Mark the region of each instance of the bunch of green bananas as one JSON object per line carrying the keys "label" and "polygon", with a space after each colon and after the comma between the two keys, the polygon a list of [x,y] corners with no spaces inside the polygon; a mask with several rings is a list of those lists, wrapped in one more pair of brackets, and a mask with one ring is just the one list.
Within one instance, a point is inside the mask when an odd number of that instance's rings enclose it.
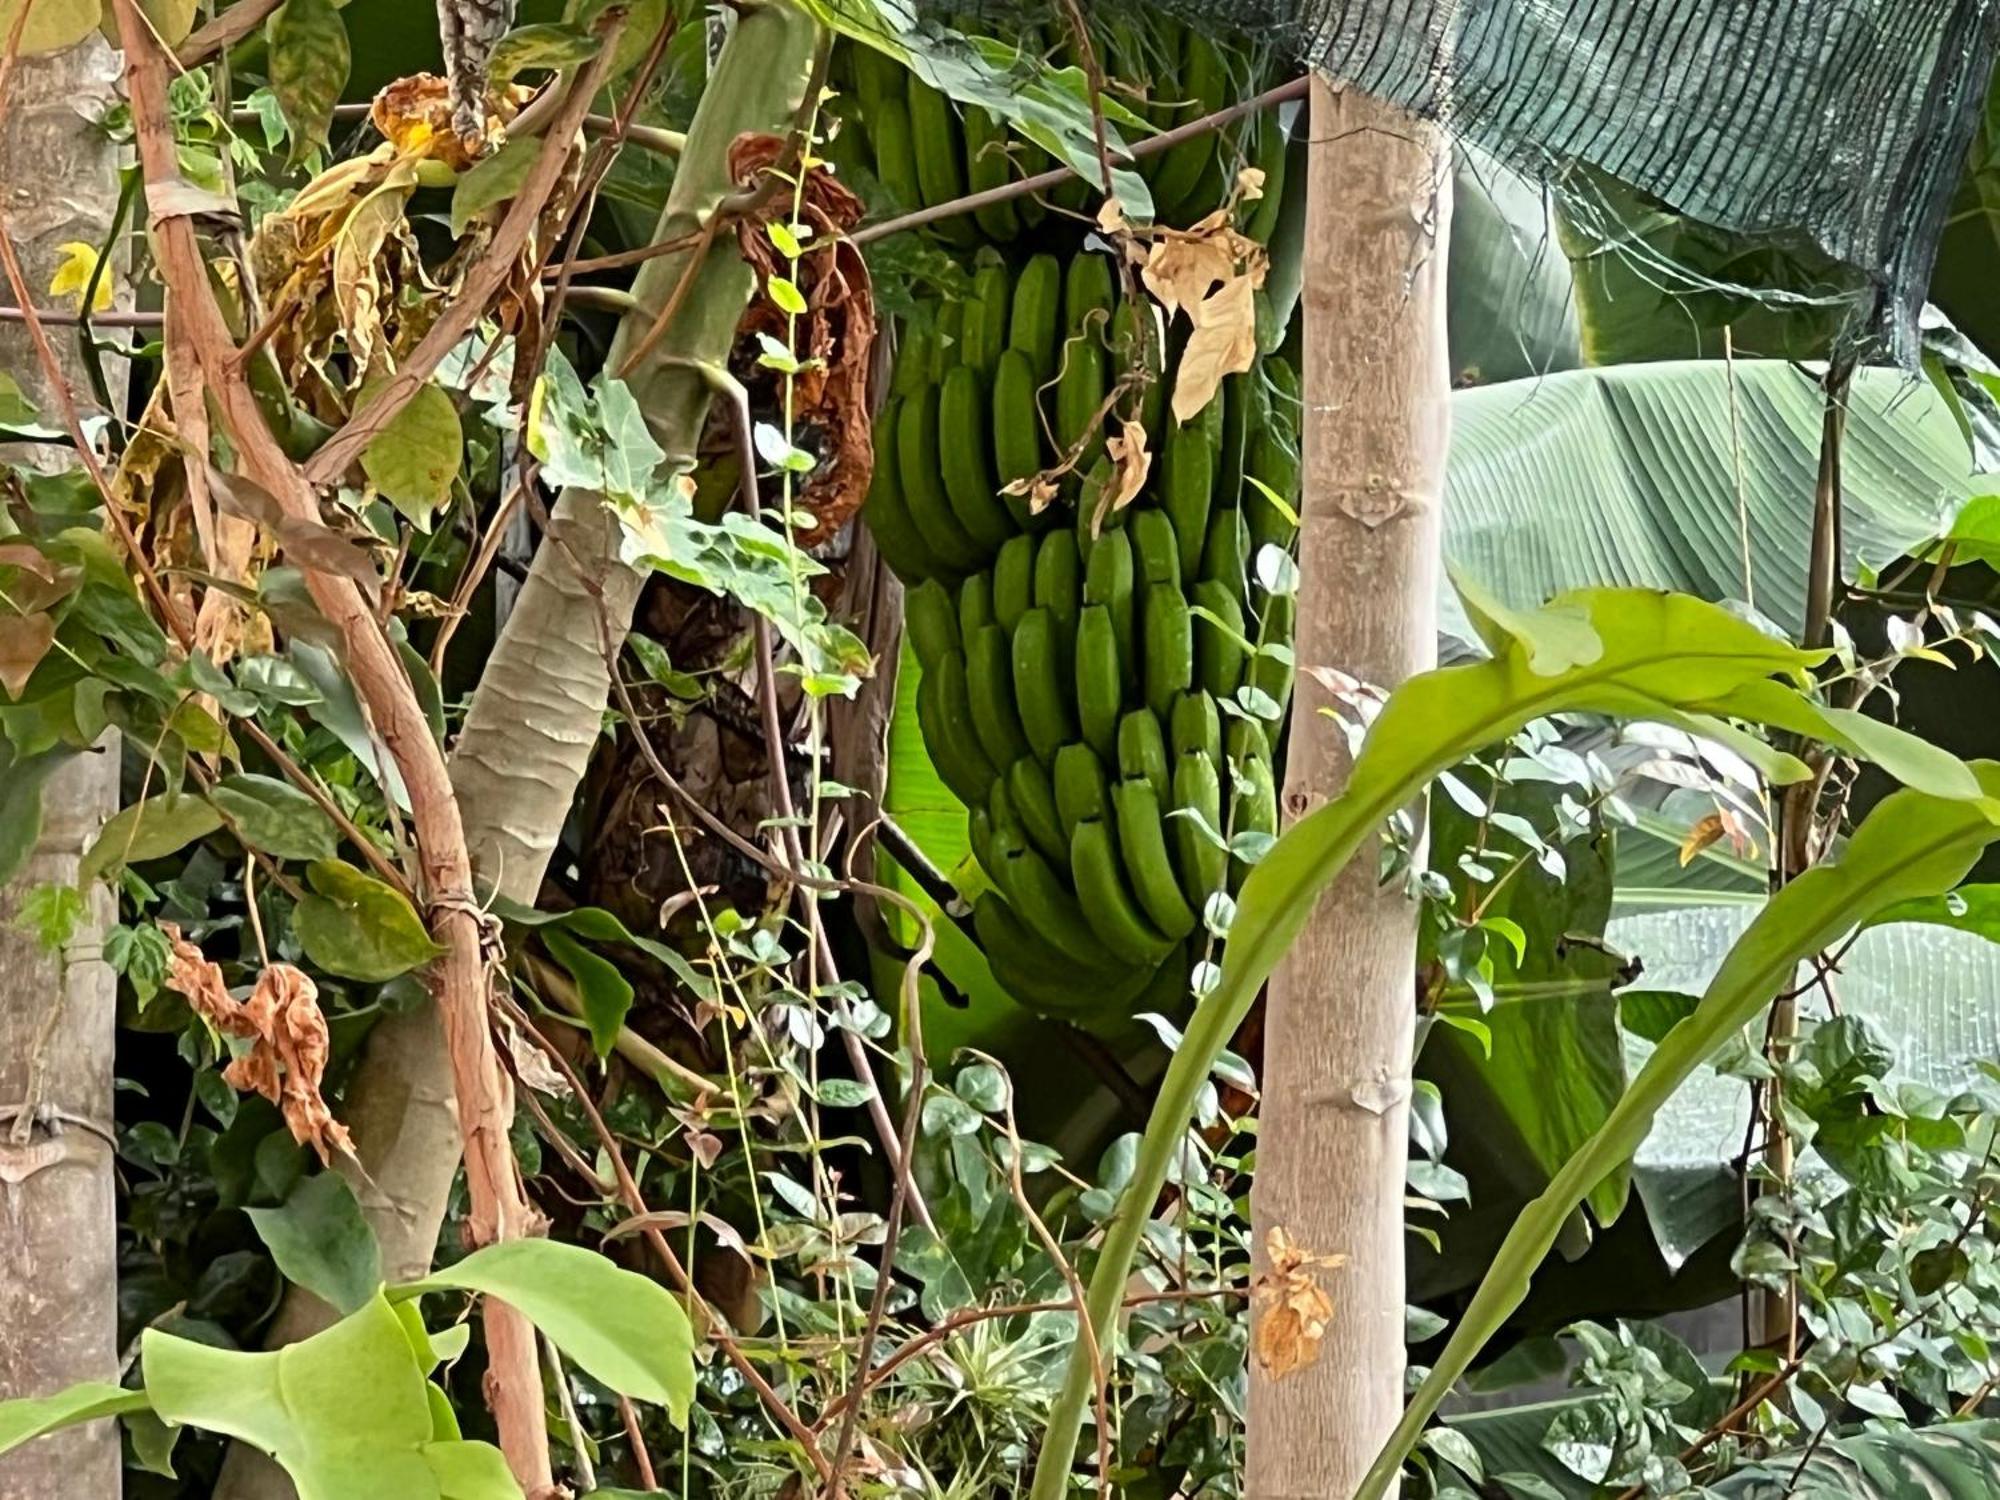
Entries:
{"label": "bunch of green bananas", "polygon": [[[917,718],[939,776],[970,809],[971,845],[994,887],[975,906],[975,929],[1001,984],[1029,1007],[1083,1021],[1123,1017],[1182,994],[1209,900],[1241,877],[1239,835],[1276,833],[1275,737],[1291,684],[1291,565],[1299,470],[1296,378],[1275,356],[1228,380],[1202,413],[1181,427],[1159,412],[1162,445],[1145,489],[1092,537],[1089,520],[1111,464],[1100,457],[1075,506],[1056,501],[1039,516],[997,490],[1000,475],[1034,472],[1075,446],[1101,403],[1111,351],[1089,325],[1116,323],[1105,257],[1079,254],[1066,270],[1049,257],[1029,262],[1011,288],[1000,262],[983,265],[941,383],[935,350],[905,356],[908,377],[879,424],[876,481],[863,514],[890,563],[911,583],[906,620],[920,667]],[[1094,370],[1085,394],[1067,395],[1074,369]],[[1051,422],[1036,403],[1038,383],[1053,388]]]}
{"label": "bunch of green bananas", "polygon": [[[837,161],[865,165],[897,210],[934,207],[1047,170],[1053,160],[1042,147],[1015,135],[984,108],[956,105],[933,86],[871,47],[846,43],[835,51],[833,81],[850,98],[850,124],[832,153]],[[1171,18],[1145,13],[1123,17],[1096,38],[1096,58],[1109,77],[1103,105],[1129,143],[1212,113],[1274,81],[1255,59]],[[1251,238],[1266,243],[1279,220],[1287,145],[1273,110],[1140,158],[1140,171],[1153,197],[1153,221],[1184,228],[1226,201],[1240,166],[1254,166],[1264,171],[1264,191],[1240,226]],[[947,245],[968,249],[981,245],[1066,245],[1090,224],[1087,207],[1097,184],[1078,177],[1045,194],[998,202],[929,225],[929,232]],[[1071,36],[1046,49],[1030,28],[1011,41],[1019,69],[1078,68],[1081,60]]]}

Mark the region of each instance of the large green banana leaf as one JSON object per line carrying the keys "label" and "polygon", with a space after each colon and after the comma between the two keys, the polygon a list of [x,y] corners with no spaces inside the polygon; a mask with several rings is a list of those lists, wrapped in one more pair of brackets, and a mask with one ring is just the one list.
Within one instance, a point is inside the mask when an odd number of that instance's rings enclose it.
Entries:
{"label": "large green banana leaf", "polygon": [[1931,297],[1951,319],[1954,325],[1991,358],[2000,358],[2000,299],[1994,295],[1993,276],[2000,263],[2000,84],[1989,95],[1985,117],[1971,150],[1942,242],[1932,279]]}
{"label": "large green banana leaf", "polygon": [[[1823,400],[1812,378],[1783,362],[1689,361],[1574,371],[1459,392],[1454,398],[1444,543],[1449,560],[1514,605],[1527,606],[1569,588],[1632,583],[1681,591],[1716,600],[1745,599],[1742,530],[1750,538],[1750,600],[1761,613],[1795,634],[1802,624]],[[1850,399],[1843,461],[1846,561],[1886,562],[1938,531],[1970,472],[1970,455],[1956,422],[1934,390],[1896,370],[1858,370]],[[1467,635],[1455,601],[1447,598],[1445,619],[1454,634]]]}
{"label": "large green banana leaf", "polygon": [[1553,205],[1544,189],[1478,150],[1462,146],[1455,163],[1447,287],[1450,354],[1454,386],[1482,385],[1572,369],[1582,362],[1571,265],[1559,241]]}
{"label": "large green banana leaf", "polygon": [[1918,1429],[1878,1427],[1826,1444],[1802,1463],[1800,1453],[1780,1454],[1740,1470],[1714,1486],[1714,1493],[1735,1500],[1783,1500],[1787,1497],[1840,1497],[1844,1500],[1987,1500],[2000,1493],[2000,1420],[1954,1422]]}

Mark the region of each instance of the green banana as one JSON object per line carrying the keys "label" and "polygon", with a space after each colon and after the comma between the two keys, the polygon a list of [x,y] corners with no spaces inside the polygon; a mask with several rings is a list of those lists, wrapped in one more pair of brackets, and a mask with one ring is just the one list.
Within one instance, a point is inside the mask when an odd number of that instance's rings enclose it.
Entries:
{"label": "green banana", "polygon": [[997,773],[982,746],[971,716],[964,657],[956,650],[941,654],[935,665],[921,675],[917,703],[919,726],[931,758],[946,786],[970,808],[984,804]]}
{"label": "green banana", "polygon": [[938,388],[927,385],[919,394],[906,398],[899,410],[897,424],[897,465],[909,514],[916,528],[940,560],[958,572],[970,573],[984,565],[987,554],[957,519],[942,485],[938,447]]}
{"label": "green banana", "polygon": [[1222,583],[1236,598],[1240,607],[1250,614],[1249,534],[1240,511],[1235,509],[1217,509],[1210,518],[1207,539],[1202,559],[1201,576]]}
{"label": "green banana", "polygon": [[874,144],[877,174],[894,210],[909,211],[926,206],[917,170],[910,113],[906,96],[901,91],[901,72],[899,68],[898,92],[883,95],[870,115],[868,130]]}
{"label": "green banana", "polygon": [[1207,578],[1196,583],[1192,592],[1192,603],[1215,618],[1197,614],[1195,618],[1195,682],[1218,702],[1233,700],[1245,673],[1248,657],[1245,645],[1247,634],[1243,613],[1235,598],[1221,582]]}
{"label": "green banana", "polygon": [[1031,258],[1016,277],[1010,312],[1009,346],[1027,355],[1037,386],[1054,378],[1057,372],[1062,321],[1064,271],[1061,263],[1053,254],[1041,253]]}
{"label": "green banana", "polygon": [[1019,828],[994,828],[992,842],[998,868],[994,873],[996,885],[1028,927],[1072,962],[1093,969],[1103,966],[1104,948],[1070,891],[1042,855],[1031,847]]}
{"label": "green banana", "polygon": [[989,380],[995,372],[1000,357],[1007,347],[1011,291],[1008,269],[1004,262],[989,252],[982,252],[982,260],[973,277],[972,288],[962,320],[962,362]]}
{"label": "green banana", "polygon": [[1109,783],[1103,764],[1087,743],[1073,742],[1061,747],[1055,760],[1052,780],[1057,809],[1066,839],[1073,839],[1078,825],[1086,820],[1110,818],[1111,814]]}
{"label": "green banana", "polygon": [[1120,851],[1131,886],[1151,922],[1170,939],[1184,938],[1195,929],[1197,915],[1188,904],[1180,888],[1169,853],[1159,798],[1148,779],[1121,780],[1112,790]]}
{"label": "green banana", "polygon": [[[1013,178],[1012,162],[1006,151],[1008,133],[1006,127],[983,109],[970,105],[964,110],[963,133],[966,162],[965,180],[968,192],[977,193],[1003,186]],[[981,234],[991,242],[1008,243],[1018,236],[1022,227],[1013,201],[1003,200],[977,207],[972,214]]]}
{"label": "green banana", "polygon": [[[1037,389],[1038,384],[1030,355],[1011,347],[1000,355],[993,379],[990,429],[998,484],[1001,488],[1034,478],[1044,467],[1041,415]],[[1002,495],[1018,526],[1043,530],[1050,520],[1032,514],[1027,495]]]}
{"label": "green banana", "polygon": [[1091,547],[1084,574],[1083,599],[1086,607],[1096,605],[1106,608],[1113,628],[1125,691],[1136,693],[1138,685],[1138,657],[1135,648],[1136,611],[1135,572],[1131,543],[1125,528],[1104,531]]}
{"label": "green banana", "polygon": [[[1184,33],[1184,47],[1175,81],[1177,91],[1188,98],[1176,123],[1186,123],[1221,108],[1230,83],[1220,51],[1199,27],[1189,26]],[[1214,160],[1220,144],[1211,136],[1196,136],[1166,150],[1153,184],[1156,218],[1159,222],[1178,222],[1209,164]]]}
{"label": "green banana", "polygon": [[[905,101],[905,69],[890,57],[872,47],[857,43],[842,49],[847,54],[858,98],[872,137],[876,118],[885,99],[894,99],[899,105]],[[879,143],[875,148],[880,155]]]}
{"label": "green banana", "polygon": [[1149,299],[1121,300],[1111,322],[1112,372],[1114,379],[1123,377],[1128,371],[1143,369],[1148,377],[1142,389],[1136,415],[1147,433],[1150,447],[1158,448],[1165,405],[1165,384],[1162,371],[1163,355],[1157,325]]}
{"label": "green banana", "polygon": [[1075,736],[1069,698],[1062,680],[1060,633],[1050,609],[1038,606],[1022,615],[1012,639],[1012,674],[1016,699],[1023,728],[1035,756],[1046,765],[1052,765],[1060,748]]}
{"label": "green banana", "polygon": [[1102,330],[1098,325],[1110,317],[1116,305],[1116,289],[1110,256],[1093,252],[1082,252],[1072,255],[1064,276],[1063,299],[1063,327],[1070,336],[1095,329],[1101,338]]}
{"label": "green banana", "polygon": [[[1253,411],[1254,393],[1261,393],[1264,384],[1260,371],[1254,366],[1250,371],[1226,376],[1222,384],[1223,421],[1221,442],[1216,459],[1216,478],[1211,503],[1227,506],[1240,505],[1243,473],[1248,446],[1262,426]],[[1205,538],[1205,517],[1202,533]]]}
{"label": "green banana", "polygon": [[1273,109],[1258,117],[1253,124],[1252,163],[1265,172],[1261,197],[1249,205],[1247,215],[1242,216],[1242,232],[1255,242],[1268,244],[1279,220],[1286,186],[1289,144],[1277,110]]}
{"label": "green banana", "polygon": [[1175,523],[1164,510],[1149,507],[1134,510],[1128,525],[1139,581],[1143,585],[1160,585],[1178,590],[1181,583],[1179,547]]}
{"label": "green banana", "polygon": [[[1301,475],[1301,456],[1289,437],[1271,427],[1260,433],[1251,445],[1241,505],[1255,546],[1275,545],[1289,550],[1296,534],[1295,515]],[[1286,509],[1273,502],[1273,495]]]}
{"label": "green banana", "polygon": [[930,578],[907,590],[905,596],[905,622],[913,648],[923,669],[928,673],[944,653],[960,650],[961,645],[958,609],[949,589],[938,579]]}
{"label": "green banana", "polygon": [[[1247,681],[1270,697],[1282,710],[1289,700],[1294,680],[1294,668],[1288,656],[1280,658],[1260,649],[1248,664]],[[1292,595],[1279,595],[1266,598],[1262,641],[1289,647],[1293,638],[1296,605]]]}
{"label": "green banana", "polygon": [[1128,780],[1142,780],[1152,787],[1157,801],[1165,804],[1171,793],[1169,761],[1159,720],[1149,709],[1139,708],[1126,713],[1120,720],[1118,740],[1118,761],[1121,778]]}
{"label": "green banana", "polygon": [[[1267,760],[1253,756],[1241,762],[1237,769],[1233,792],[1230,835],[1232,840],[1244,833],[1255,833],[1275,838],[1277,833],[1277,791],[1273,770]],[[1232,854],[1229,881],[1231,891],[1236,890],[1254,863]]]}
{"label": "green banana", "polygon": [[961,364],[948,373],[939,392],[939,426],[938,448],[941,476],[952,511],[962,526],[982,547],[994,552],[1018,532],[1013,519],[1000,500],[988,443],[990,402],[981,375],[969,365]]}
{"label": "green banana", "polygon": [[1197,690],[1180,694],[1172,705],[1168,737],[1172,754],[1176,759],[1190,755],[1199,755],[1213,763],[1219,762],[1222,752],[1222,728],[1218,704],[1205,692]]}
{"label": "green banana", "polygon": [[1214,457],[1205,428],[1196,423],[1176,427],[1168,434],[1162,459],[1163,471],[1158,492],[1160,505],[1174,532],[1181,576],[1191,578],[1198,573],[1209,528],[1213,491]]}
{"label": "green banana", "polygon": [[1066,860],[1068,845],[1067,835],[1060,818],[1048,769],[1031,754],[1024,754],[1013,762],[1005,774],[1011,805],[1030,841],[1050,860]]}
{"label": "green banana", "polygon": [[[1067,648],[1072,645],[1081,607],[1081,566],[1075,535],[1067,529],[1048,532],[1040,541],[1036,562],[1034,598],[1036,606],[1049,610]],[[1069,653],[1065,651],[1065,676]]]}
{"label": "green banana", "polygon": [[1134,965],[1154,969],[1172,946],[1172,940],[1153,926],[1127,890],[1108,823],[1099,818],[1080,822],[1074,831],[1071,848],[1071,872],[1081,909],[1107,950]]}
{"label": "green banana", "polygon": [[862,515],[879,551],[897,575],[906,580],[927,579],[950,573],[916,528],[901,491],[895,465],[895,433],[901,398],[892,397],[885,405],[875,428],[875,463]]}
{"label": "green banana", "polygon": [[1227,764],[1239,764],[1249,759],[1261,759],[1268,764],[1271,760],[1271,743],[1262,724],[1254,719],[1233,717],[1225,735],[1225,743]]}
{"label": "green banana", "polygon": [[1094,331],[1086,330],[1070,335],[1063,347],[1063,369],[1056,383],[1054,430],[1060,457],[1066,458],[1081,445],[1074,471],[1087,471],[1102,453],[1104,438],[1099,413],[1107,390],[1106,352]]}
{"label": "green banana", "polygon": [[1209,896],[1225,887],[1229,858],[1228,849],[1217,841],[1222,835],[1221,796],[1220,782],[1213,761],[1201,754],[1179,755],[1174,770],[1174,845],[1177,871],[1184,896],[1197,913],[1204,911]]}
{"label": "green banana", "polygon": [[1157,583],[1144,590],[1141,625],[1144,700],[1155,713],[1163,716],[1171,710],[1175,694],[1186,690],[1193,680],[1193,648],[1191,619],[1185,599],[1176,587]]}
{"label": "green banana", "polygon": [[995,622],[992,589],[992,575],[983,571],[968,576],[960,585],[957,596],[957,611],[960,636],[962,643],[968,644],[981,628]]}
{"label": "green banana", "polygon": [[1118,721],[1122,710],[1124,669],[1119,657],[1115,626],[1106,606],[1089,604],[1082,609],[1077,632],[1075,675],[1079,725],[1085,741],[1106,761],[1115,757]]}
{"label": "green banana", "polygon": [[[911,74],[908,79],[908,111],[912,153],[923,206],[934,207],[953,202],[965,195],[962,136],[955,109],[944,94]],[[929,228],[946,242],[970,248],[980,242],[976,228],[965,216],[936,220]]]}
{"label": "green banana", "polygon": [[966,638],[966,663],[969,703],[974,725],[984,749],[995,765],[1005,766],[1030,752],[1012,694],[1009,638],[998,624],[988,623]]}
{"label": "green banana", "polygon": [[[1030,1009],[1079,1024],[1119,1016],[1146,991],[1156,971],[1082,967],[1036,935],[1002,897],[987,892],[974,906],[974,928],[994,976],[1015,1001]],[[1099,949],[1097,964],[1105,957]]]}
{"label": "green banana", "polygon": [[994,619],[1011,636],[1020,618],[1033,605],[1033,580],[1036,552],[1035,538],[1018,533],[1001,546],[996,556],[992,573],[992,594]]}

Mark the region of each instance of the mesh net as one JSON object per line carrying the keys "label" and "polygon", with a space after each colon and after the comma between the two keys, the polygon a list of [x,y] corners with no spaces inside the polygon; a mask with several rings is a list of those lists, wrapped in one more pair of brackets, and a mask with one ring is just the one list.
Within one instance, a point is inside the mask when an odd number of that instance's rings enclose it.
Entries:
{"label": "mesh net", "polygon": [[[1238,35],[1430,118],[1522,171],[1599,203],[1588,187],[1606,176],[1702,223],[1815,253],[1850,274],[1848,337],[1910,365],[1919,355],[1918,315],[1959,172],[1982,109],[2000,37],[2000,0],[1164,0],[1159,9],[1205,29]],[[1128,0],[1100,0],[1084,7],[1094,19],[1113,16]]]}

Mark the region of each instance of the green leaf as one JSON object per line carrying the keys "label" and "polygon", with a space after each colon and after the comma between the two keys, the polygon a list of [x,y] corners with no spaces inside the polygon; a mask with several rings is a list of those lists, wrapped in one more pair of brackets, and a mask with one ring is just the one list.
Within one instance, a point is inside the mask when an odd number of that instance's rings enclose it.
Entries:
{"label": "green leaf", "polygon": [[300,1180],[280,1207],[244,1210],[285,1277],[345,1314],[355,1312],[374,1295],[382,1280],[380,1250],[350,1185],[341,1175],[328,1171]]}
{"label": "green leaf", "polygon": [[[1195,1013],[1159,1087],[1132,1182],[1120,1197],[1125,1209],[1113,1215],[1089,1289],[1089,1312],[1102,1337],[1109,1335],[1152,1203],[1163,1186],[1210,1070],[1267,979],[1303,929],[1318,896],[1399,808],[1407,806],[1436,775],[1539,718],[1568,711],[1680,722],[1749,684],[1778,674],[1796,681],[1824,655],[1797,649],[1718,607],[1681,596],[1629,589],[1598,589],[1559,596],[1546,607],[1569,619],[1581,614],[1603,646],[1595,661],[1552,674],[1535,671],[1533,655],[1547,628],[1528,618],[1499,634],[1493,659],[1421,674],[1394,691],[1372,723],[1343,795],[1293,824],[1244,880],[1217,986]],[[1033,1500],[1055,1500],[1063,1493],[1092,1385],[1091,1362],[1075,1353],[1044,1437]],[[1632,1143],[1591,1171],[1571,1198],[1567,1179],[1577,1157],[1557,1176],[1567,1198],[1561,1218],[1630,1156]],[[1929,800],[1973,826],[1990,829],[1986,800],[1957,802]],[[1401,1443],[1391,1474],[1422,1424],[1421,1419]],[[1671,1037],[1649,1068],[1675,1046]]]}
{"label": "green leaf", "polygon": [[1581,359],[1571,266],[1557,246],[1552,198],[1543,187],[1475,148],[1460,142],[1453,178],[1453,205],[1447,286],[1450,351],[1455,388],[1528,378],[1575,368]]}
{"label": "green leaf", "polygon": [[450,226],[454,238],[462,236],[473,217],[488,207],[511,199],[519,192],[539,153],[542,143],[537,136],[525,135],[509,139],[498,151],[483,159],[459,177],[454,189],[450,207]]}
{"label": "green leaf", "polygon": [[448,1440],[429,1443],[423,1447],[423,1455],[437,1481],[442,1500],[520,1500],[521,1492],[498,1448],[484,1442]]}
{"label": "green leaf", "polygon": [[1873,1427],[1804,1452],[1780,1452],[1745,1466],[1713,1484],[1712,1493],[1730,1500],[1784,1500],[1790,1496],[1838,1496],[1845,1500],[1984,1500],[2000,1491],[2000,1420],[1949,1422],[1919,1429]]}
{"label": "green leaf", "polygon": [[493,52],[489,65],[489,77],[493,84],[508,82],[521,72],[531,69],[555,70],[586,61],[596,54],[600,46],[598,39],[586,31],[560,23],[545,22],[519,26],[500,39]]}
{"label": "green leaf", "polygon": [[[421,531],[429,532],[435,511],[446,502],[463,463],[464,439],[458,411],[449,393],[433,381],[420,387],[413,397],[365,447],[361,456],[362,469],[377,491]],[[356,407],[364,412],[373,396],[365,386]],[[480,164],[482,168],[506,153],[502,152]]]}
{"label": "green leaf", "polygon": [[[1740,432],[1743,503],[1749,534],[1755,608],[1790,632],[1801,630],[1808,559],[1792,539],[1809,535],[1823,411],[1822,393],[1810,378],[1783,363],[1738,361],[1733,366],[1737,423],[1731,419],[1731,367],[1719,362],[1669,363],[1573,371],[1454,393],[1445,511],[1445,554],[1455,569],[1513,607],[1525,608],[1564,590],[1615,584],[1675,589],[1713,600],[1745,598],[1733,429]],[[1891,369],[1858,369],[1849,397],[1843,460],[1845,577],[1858,557],[1889,560],[1940,532],[1949,504],[1964,492],[1968,453],[1950,412],[1934,391]],[[1443,611],[1447,628],[1468,636],[1451,599]]]}
{"label": "green leaf", "polygon": [[329,818],[310,797],[287,782],[253,773],[235,773],[219,781],[208,796],[242,841],[277,858],[308,860],[331,859],[337,850],[338,836]]}
{"label": "green leaf", "polygon": [[163,857],[221,828],[222,818],[215,808],[199,797],[178,795],[149,799],[121,810],[107,821],[83,857],[79,870],[79,883],[88,884],[125,865]]}
{"label": "green leaf", "polygon": [[584,947],[560,928],[553,926],[543,929],[541,939],[551,956],[568,972],[576,984],[597,1056],[601,1059],[609,1055],[634,1000],[634,988],[614,963]]}
{"label": "green leaf", "polygon": [[577,486],[629,504],[641,501],[652,489],[652,475],[666,456],[646,424],[643,413],[626,383],[605,373],[595,383],[593,393],[586,394],[579,377],[559,350],[552,349],[530,399],[525,440],[531,452],[543,462],[543,480],[555,487]]}
{"label": "green leaf", "polygon": [[311,150],[326,144],[333,108],[345,90],[350,70],[350,46],[344,20],[330,0],[286,0],[266,25],[269,54],[269,80],[292,136],[292,160],[300,160]]}
{"label": "green leaf", "polygon": [[1758,1014],[1811,954],[1831,948],[1846,934],[1898,902],[1941,894],[1957,884],[2000,831],[2000,763],[1982,762],[1976,769],[1985,798],[1950,800],[1907,789],[1890,794],[1865,818],[1836,859],[1805,871],[1777,893],[1733,947],[1691,1016],[1667,1033],[1598,1133],[1566,1163],[1542,1196],[1518,1217],[1450,1339],[1358,1493],[1357,1500],[1377,1500],[1391,1488],[1403,1461],[1456,1381],[1526,1296],[1530,1280],[1578,1203],[1643,1142],[1658,1111],[1705,1060]]}
{"label": "green leaf", "polygon": [[317,694],[317,700],[307,705],[307,715],[335,736],[356,759],[401,811],[410,812],[408,793],[394,759],[382,751],[361,708],[350,681],[334,653],[321,645],[294,637],[287,646],[293,662]]}
{"label": "green leaf", "polygon": [[42,787],[48,776],[76,752],[61,746],[26,757],[17,757],[11,745],[0,736],[0,885],[5,885],[20,871],[36,847],[42,828]]}
{"label": "green leaf", "polygon": [[215,1348],[150,1329],[142,1335],[142,1371],[153,1407],[163,1419],[240,1439],[274,1456],[291,1476],[303,1500],[371,1500],[392,1494],[402,1500],[441,1500],[442,1491],[424,1452],[432,1441],[432,1421],[424,1381],[398,1316],[379,1293],[353,1314],[321,1333],[272,1353],[251,1353]]}
{"label": "green leaf", "polygon": [[329,973],[366,982],[384,982],[430,961],[445,951],[432,939],[411,903],[387,884],[340,860],[317,860],[306,869],[312,891],[296,904],[292,922],[310,962]]}
{"label": "green leaf", "polygon": [[99,1382],[83,1382],[51,1396],[0,1402],[0,1454],[36,1438],[79,1423],[150,1409],[147,1393]]}
{"label": "green leaf", "polygon": [[623,1269],[595,1252],[549,1240],[516,1239],[488,1246],[414,1284],[395,1289],[399,1297],[449,1289],[497,1295],[529,1319],[591,1377],[623,1395],[665,1406],[676,1425],[685,1425],[694,1385],[691,1330],[680,1302],[656,1281]]}

